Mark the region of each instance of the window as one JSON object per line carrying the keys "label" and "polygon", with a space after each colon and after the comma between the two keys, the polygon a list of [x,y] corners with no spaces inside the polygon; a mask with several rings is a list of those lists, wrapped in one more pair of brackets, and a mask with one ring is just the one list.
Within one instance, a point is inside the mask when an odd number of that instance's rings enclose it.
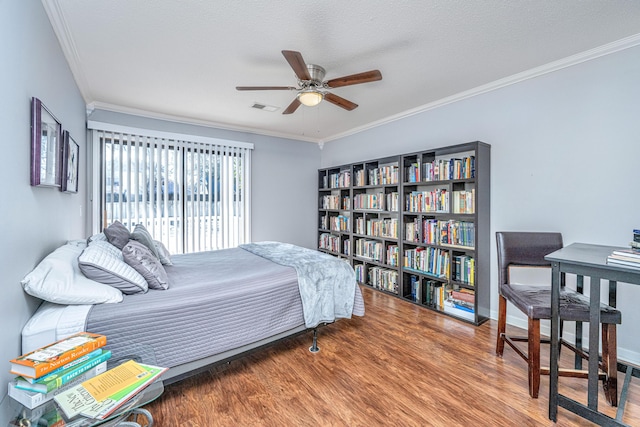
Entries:
{"label": "window", "polygon": [[249,193],[251,144],[234,143],[206,138],[127,129],[110,130],[94,129],[94,166],[98,166],[97,185],[93,186],[98,200],[92,205],[102,214],[93,216],[103,227],[117,220],[132,230],[136,224],[143,224],[157,240],[161,240],[172,253],[185,253],[234,247],[250,240]]}

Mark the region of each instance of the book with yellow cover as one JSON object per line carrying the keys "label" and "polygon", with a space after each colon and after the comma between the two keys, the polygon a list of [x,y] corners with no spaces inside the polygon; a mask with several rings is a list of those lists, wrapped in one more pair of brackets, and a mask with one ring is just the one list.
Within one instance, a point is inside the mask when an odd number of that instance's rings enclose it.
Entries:
{"label": "book with yellow cover", "polygon": [[66,338],[11,360],[10,361],[11,368],[10,371],[13,374],[31,378],[38,378],[55,370],[70,362],[106,345],[106,336],[88,332],[80,332]]}
{"label": "book with yellow cover", "polygon": [[56,402],[68,418],[72,418],[79,414],[90,418],[103,419],[107,418],[130,399],[152,383],[168,369],[140,363],[130,360],[95,377],[54,397]]}

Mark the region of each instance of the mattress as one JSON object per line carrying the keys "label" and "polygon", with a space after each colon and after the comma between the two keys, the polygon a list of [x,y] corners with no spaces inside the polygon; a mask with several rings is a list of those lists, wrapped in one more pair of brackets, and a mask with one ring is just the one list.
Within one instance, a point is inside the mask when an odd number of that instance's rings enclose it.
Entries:
{"label": "mattress", "polygon": [[[158,365],[172,368],[219,354],[224,354],[252,343],[268,341],[270,337],[286,336],[289,331],[304,330],[304,319],[295,269],[277,264],[239,248],[172,256],[173,266],[165,266],[171,287],[167,290],[149,290],[146,294],[126,295],[122,303],[110,304],[63,306],[44,302],[23,329],[23,354],[84,329],[108,336],[108,347],[116,355],[133,345],[152,348]],[[364,306],[360,289],[356,287],[354,314],[364,315]]]}

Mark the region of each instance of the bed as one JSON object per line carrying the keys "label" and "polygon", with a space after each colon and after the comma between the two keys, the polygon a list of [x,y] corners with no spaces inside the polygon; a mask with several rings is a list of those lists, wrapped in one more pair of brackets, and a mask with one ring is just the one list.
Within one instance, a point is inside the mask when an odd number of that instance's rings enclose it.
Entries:
{"label": "bed", "polygon": [[[158,365],[171,368],[163,377],[167,382],[174,382],[213,365],[310,329],[314,330],[314,347],[318,327],[352,315],[364,316],[364,302],[354,277],[346,280],[346,287],[332,284],[340,281],[333,276],[336,269],[346,271],[349,278],[353,270],[343,261],[316,251],[275,242],[266,242],[229,249],[171,256],[171,265],[164,265],[169,284],[168,289],[148,289],[145,293],[124,294],[120,302],[112,301],[92,304],[62,303],[49,295],[22,329],[22,349],[24,353],[83,330],[104,334],[108,340],[107,346],[116,357],[134,347],[152,351]],[[77,260],[86,248],[80,241],[66,245],[65,259],[71,260],[73,272],[69,273],[74,283],[87,279],[77,269]],[[325,297],[313,294],[323,288]],[[24,291],[30,292],[23,280]]]}

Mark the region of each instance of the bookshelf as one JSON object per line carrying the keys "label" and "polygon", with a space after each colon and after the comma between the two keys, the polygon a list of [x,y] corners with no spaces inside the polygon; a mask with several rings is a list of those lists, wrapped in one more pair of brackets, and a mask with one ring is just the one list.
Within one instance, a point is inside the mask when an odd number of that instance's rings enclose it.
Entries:
{"label": "bookshelf", "polygon": [[360,283],[431,310],[435,310],[477,325],[488,319],[490,303],[490,145],[476,141],[319,170],[319,214],[318,249],[350,262]]}

